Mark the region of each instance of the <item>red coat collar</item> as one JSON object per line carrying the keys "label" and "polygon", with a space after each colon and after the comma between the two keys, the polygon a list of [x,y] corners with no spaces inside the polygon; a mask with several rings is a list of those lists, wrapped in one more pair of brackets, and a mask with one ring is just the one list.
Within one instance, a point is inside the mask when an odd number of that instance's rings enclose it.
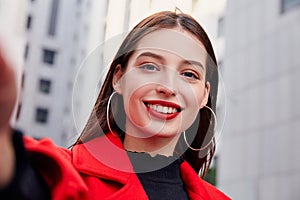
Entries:
{"label": "red coat collar", "polygon": [[[127,185],[127,191],[123,190],[124,194],[130,190],[144,193],[143,188],[134,172],[127,154],[120,139],[113,134],[109,133],[104,136],[94,139],[86,143],[74,146],[72,150],[73,154],[73,164],[77,170],[85,174],[90,175],[109,180],[115,181],[123,185]],[[209,184],[204,181],[199,177],[188,163],[184,161],[181,165],[181,175],[190,199],[219,199],[229,199],[222,193]],[[214,195],[210,195],[213,191]]]}
{"label": "red coat collar", "polygon": [[[111,180],[117,181],[126,185],[128,177],[132,174],[127,172],[133,172],[133,169],[131,165],[128,157],[120,139],[112,134],[106,134],[105,136],[99,137],[90,141],[86,143],[74,146],[72,150],[73,154],[73,162],[74,166],[82,172],[88,174],[97,176],[103,178],[108,178]],[[121,166],[123,170],[119,170]]]}

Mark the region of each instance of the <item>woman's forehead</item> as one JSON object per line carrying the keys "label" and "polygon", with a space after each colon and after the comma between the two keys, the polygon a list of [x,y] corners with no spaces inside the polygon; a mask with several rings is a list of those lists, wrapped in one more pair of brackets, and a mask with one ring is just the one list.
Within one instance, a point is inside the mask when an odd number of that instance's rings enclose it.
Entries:
{"label": "woman's forehead", "polygon": [[187,60],[195,60],[204,61],[207,56],[207,52],[204,46],[195,36],[188,32],[178,28],[174,29],[160,29],[152,32],[143,37],[138,43],[136,49],[156,49],[162,51],[170,52],[183,58]]}

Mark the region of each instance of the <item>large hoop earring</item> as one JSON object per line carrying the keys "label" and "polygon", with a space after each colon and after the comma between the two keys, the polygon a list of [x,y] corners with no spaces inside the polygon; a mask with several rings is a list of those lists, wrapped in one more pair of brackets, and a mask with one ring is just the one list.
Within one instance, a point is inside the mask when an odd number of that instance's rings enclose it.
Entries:
{"label": "large hoop earring", "polygon": [[[183,131],[183,135],[185,143],[186,143],[187,147],[194,151],[200,151],[207,148],[213,140],[213,138],[216,136],[213,136],[213,137],[209,143],[203,147],[202,147],[198,149],[191,147],[187,141],[185,131]],[[210,107],[206,106],[203,106],[209,109],[212,113],[215,121],[214,128],[215,129],[217,125],[217,118],[215,113]]]}
{"label": "large hoop earring", "polygon": [[106,119],[108,127],[110,131],[110,133],[111,133],[115,136],[119,136],[113,132],[110,125],[109,118],[109,109],[112,97],[116,94],[118,93],[115,91],[113,91],[108,100],[106,112]]}

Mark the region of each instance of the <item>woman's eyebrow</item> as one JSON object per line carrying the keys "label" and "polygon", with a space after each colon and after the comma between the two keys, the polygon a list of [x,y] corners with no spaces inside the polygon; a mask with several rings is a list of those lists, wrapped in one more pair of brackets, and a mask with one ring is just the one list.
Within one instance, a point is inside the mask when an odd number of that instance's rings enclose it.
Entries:
{"label": "woman's eyebrow", "polygon": [[183,64],[187,65],[191,65],[198,66],[203,70],[205,70],[205,69],[201,62],[193,60],[185,60],[184,59]]}
{"label": "woman's eyebrow", "polygon": [[[136,59],[137,60],[142,57],[149,57],[153,58],[162,62],[165,62],[165,59],[160,55],[150,52],[144,52],[140,54]],[[192,65],[200,67],[202,70],[206,70],[205,69],[201,62],[193,60],[183,60],[182,63],[184,65]]]}
{"label": "woman's eyebrow", "polygon": [[146,52],[142,53],[138,56],[136,60],[137,60],[142,57],[150,57],[158,60],[162,62],[166,61],[165,60],[163,57],[157,54],[150,52]]}

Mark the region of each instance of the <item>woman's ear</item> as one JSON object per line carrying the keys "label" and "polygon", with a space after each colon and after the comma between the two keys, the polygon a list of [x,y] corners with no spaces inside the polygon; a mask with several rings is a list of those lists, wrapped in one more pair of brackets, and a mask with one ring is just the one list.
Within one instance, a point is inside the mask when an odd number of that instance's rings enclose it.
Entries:
{"label": "woman's ear", "polygon": [[204,96],[201,103],[200,108],[201,109],[202,108],[207,104],[210,92],[210,83],[208,82],[206,82],[205,87]]}
{"label": "woman's ear", "polygon": [[116,67],[114,72],[112,84],[114,89],[117,93],[122,94],[121,86],[120,82],[121,78],[122,77],[124,73],[122,69],[120,64],[119,63]]}

